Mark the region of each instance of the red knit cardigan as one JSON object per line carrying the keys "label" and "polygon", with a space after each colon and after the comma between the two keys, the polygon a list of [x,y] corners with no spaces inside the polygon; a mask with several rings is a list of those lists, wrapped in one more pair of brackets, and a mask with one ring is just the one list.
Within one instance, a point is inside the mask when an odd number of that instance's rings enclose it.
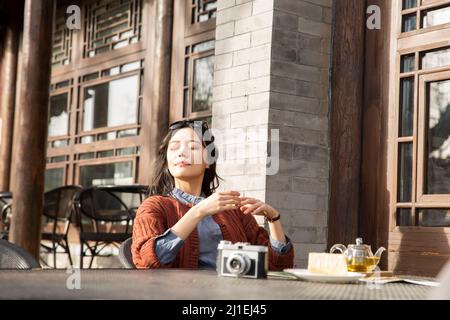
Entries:
{"label": "red knit cardigan", "polygon": [[[156,238],[177,223],[182,216],[189,210],[192,205],[186,205],[171,197],[157,196],[151,196],[142,203],[137,212],[133,228],[132,254],[134,263],[137,268],[181,268],[194,269],[198,268],[199,250],[199,242],[197,230],[196,228],[185,241],[173,262],[169,264],[161,264],[156,255],[154,247]],[[233,243],[240,242],[248,242],[252,244],[269,246],[269,270],[281,270],[285,268],[292,268],[294,256],[293,245],[286,254],[281,255],[274,251],[269,244],[269,234],[264,228],[259,226],[253,216],[249,214],[243,214],[240,210],[229,210],[215,214],[213,218],[221,229],[224,240],[228,240]]]}

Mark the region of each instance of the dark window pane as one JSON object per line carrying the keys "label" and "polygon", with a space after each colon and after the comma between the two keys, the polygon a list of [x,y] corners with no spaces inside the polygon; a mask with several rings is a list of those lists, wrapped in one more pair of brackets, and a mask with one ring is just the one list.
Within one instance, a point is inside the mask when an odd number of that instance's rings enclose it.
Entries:
{"label": "dark window pane", "polygon": [[91,143],[95,141],[95,136],[90,135],[88,136],[81,137],[80,142],[80,143],[85,144]]}
{"label": "dark window pane", "polygon": [[400,208],[398,209],[397,210],[397,214],[396,225],[399,226],[413,226],[414,224],[414,220],[412,214],[412,212],[410,208]]}
{"label": "dark window pane", "polygon": [[403,2],[402,9],[404,10],[416,7],[417,5],[417,0],[403,0]]}
{"label": "dark window pane", "polygon": [[125,129],[127,130],[122,130],[117,132],[117,136],[118,138],[122,138],[136,136],[138,135],[138,129]]}
{"label": "dark window pane", "polygon": [[190,85],[189,84],[189,58],[186,58],[185,61],[184,78],[184,86]]}
{"label": "dark window pane", "polygon": [[215,45],[215,40],[211,40],[196,44],[195,44],[192,49],[193,54],[194,53],[198,52],[202,52],[214,49]]}
{"label": "dark window pane", "polygon": [[450,47],[446,47],[448,48],[443,48],[429,51],[421,53],[421,68],[424,69],[434,68],[438,67],[442,67],[450,65]]}
{"label": "dark window pane", "polygon": [[98,85],[86,88],[84,92],[84,103],[83,126],[83,131],[99,128],[116,126],[120,125],[137,123],[137,92],[139,75],[128,77],[112,81],[108,83]]}
{"label": "dark window pane", "polygon": [[424,12],[422,18],[422,24],[423,28],[429,27],[442,24],[449,23],[450,21],[450,6],[446,6],[448,7],[443,7],[436,9],[429,10]]}
{"label": "dark window pane", "polygon": [[111,140],[115,140],[116,138],[116,132],[110,132],[106,133],[102,133],[97,135],[97,141]]}
{"label": "dark window pane", "polygon": [[50,112],[48,126],[48,136],[54,136],[67,135],[69,127],[69,119],[67,110],[68,94],[63,94],[59,95],[50,97]]}
{"label": "dark window pane", "polygon": [[51,147],[54,148],[60,148],[68,146],[69,142],[67,139],[63,139],[65,140],[56,140],[51,143]]}
{"label": "dark window pane", "polygon": [[116,75],[120,73],[120,67],[116,66],[118,67],[113,67],[109,69],[103,70],[102,72],[102,76],[111,76]]}
{"label": "dark window pane", "polygon": [[186,117],[188,115],[189,111],[189,90],[187,89],[184,90],[183,99],[183,117]]}
{"label": "dark window pane", "polygon": [[412,199],[411,195],[412,193],[412,143],[399,143],[398,172],[398,202],[410,202]]}
{"label": "dark window pane", "polygon": [[55,156],[57,157],[52,157],[50,158],[50,162],[53,163],[63,162],[67,161],[67,160],[66,156]]}
{"label": "dark window pane", "polygon": [[194,24],[196,21],[195,22],[196,18],[196,12],[195,8],[193,8],[191,14],[191,24]]}
{"label": "dark window pane", "polygon": [[116,156],[121,156],[132,155],[136,153],[136,147],[130,147],[126,148],[121,148],[116,150]]}
{"label": "dark window pane", "polygon": [[83,81],[88,81],[93,80],[98,78],[98,72],[96,72],[83,76]]}
{"label": "dark window pane", "polygon": [[411,31],[416,30],[416,26],[417,18],[415,12],[414,14],[406,15],[402,17],[402,32],[407,32]]}
{"label": "dark window pane", "polygon": [[425,227],[450,227],[450,209],[420,209],[419,212],[419,225]]}
{"label": "dark window pane", "polygon": [[80,183],[85,187],[100,185],[126,185],[134,183],[133,178],[133,164],[131,160],[127,162],[123,162],[106,164],[87,166],[82,166],[80,169]]}
{"label": "dark window pane", "polygon": [[415,69],[415,56],[414,54],[410,54],[408,55],[403,55],[401,58],[401,71],[402,73],[414,71]]}
{"label": "dark window pane", "polygon": [[214,56],[207,57],[195,60],[194,65],[194,73],[193,102],[192,111],[197,112],[210,110],[212,105],[212,88],[213,80],[214,60]]}
{"label": "dark window pane", "polygon": [[400,87],[400,107],[399,136],[403,137],[412,136],[413,134],[413,129],[414,107],[414,78],[406,78],[401,80]]}
{"label": "dark window pane", "polygon": [[113,150],[108,150],[106,151],[101,151],[97,152],[97,157],[100,158],[110,157],[114,156],[114,154]]}
{"label": "dark window pane", "polygon": [[425,157],[426,159],[426,179],[424,189],[427,194],[450,194],[450,79],[443,81],[430,82],[427,87],[427,106],[428,116],[427,145]]}
{"label": "dark window pane", "polygon": [[65,181],[64,180],[64,168],[57,168],[55,169],[47,169],[45,172],[45,191],[47,191],[64,185]]}
{"label": "dark window pane", "polygon": [[78,155],[79,160],[84,160],[91,159],[95,158],[95,153],[93,152],[89,152],[87,153],[83,153]]}
{"label": "dark window pane", "polygon": [[63,82],[56,83],[55,88],[58,89],[66,87],[70,85],[70,80],[65,80],[67,81],[61,81]]}

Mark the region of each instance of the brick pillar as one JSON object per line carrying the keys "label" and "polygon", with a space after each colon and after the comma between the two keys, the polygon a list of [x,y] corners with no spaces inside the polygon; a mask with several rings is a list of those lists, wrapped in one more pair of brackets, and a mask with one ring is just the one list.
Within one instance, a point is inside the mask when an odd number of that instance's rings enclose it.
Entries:
{"label": "brick pillar", "polygon": [[[266,186],[265,156],[269,118],[270,74],[270,66],[273,19],[273,0],[237,1],[218,0],[216,39],[216,59],[214,81],[213,125],[218,131],[218,142],[220,153],[218,172],[225,179],[222,188],[238,190],[246,195],[264,199]],[[226,141],[222,140],[221,132],[226,133]],[[230,142],[230,132],[235,134]]]}
{"label": "brick pillar", "polygon": [[[296,266],[305,267],[309,251],[319,252],[326,250],[327,236],[329,166],[329,140],[328,111],[329,73],[332,0],[218,0],[216,39],[216,61],[214,83],[213,127],[217,129],[219,146],[221,153],[218,167],[219,173],[225,179],[224,188],[231,188],[266,201],[281,211],[286,232],[296,247]],[[267,145],[270,145],[271,129],[279,130],[279,169],[274,175],[267,166]],[[228,136],[222,137],[224,129],[228,129]],[[230,141],[229,131],[236,133]]]}

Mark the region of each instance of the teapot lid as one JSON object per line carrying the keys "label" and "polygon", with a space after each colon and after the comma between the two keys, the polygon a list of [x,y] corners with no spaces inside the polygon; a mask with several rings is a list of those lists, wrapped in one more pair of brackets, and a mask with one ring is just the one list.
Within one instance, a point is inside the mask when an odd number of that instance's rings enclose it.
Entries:
{"label": "teapot lid", "polygon": [[363,244],[363,240],[360,236],[359,238],[356,238],[356,244],[349,245],[350,248],[350,246],[356,249],[364,249],[368,247],[368,245]]}

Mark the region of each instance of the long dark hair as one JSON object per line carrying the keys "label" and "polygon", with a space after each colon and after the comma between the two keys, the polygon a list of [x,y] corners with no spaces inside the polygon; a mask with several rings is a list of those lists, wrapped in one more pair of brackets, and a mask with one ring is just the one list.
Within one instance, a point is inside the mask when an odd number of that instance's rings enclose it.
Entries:
{"label": "long dark hair", "polygon": [[211,161],[210,157],[217,159],[218,155],[218,151],[214,144],[214,136],[211,134],[205,121],[180,121],[170,125],[168,134],[163,139],[159,147],[157,160],[155,161],[153,179],[148,191],[148,195],[168,195],[173,189],[175,185],[173,176],[170,174],[167,163],[167,152],[169,143],[172,137],[179,129],[186,128],[192,128],[196,134],[200,134],[200,126],[202,135],[200,138],[204,147],[209,151],[208,156],[209,166],[205,171],[202,184],[202,193],[206,196],[210,196],[218,187],[220,178],[216,172],[216,161]]}

